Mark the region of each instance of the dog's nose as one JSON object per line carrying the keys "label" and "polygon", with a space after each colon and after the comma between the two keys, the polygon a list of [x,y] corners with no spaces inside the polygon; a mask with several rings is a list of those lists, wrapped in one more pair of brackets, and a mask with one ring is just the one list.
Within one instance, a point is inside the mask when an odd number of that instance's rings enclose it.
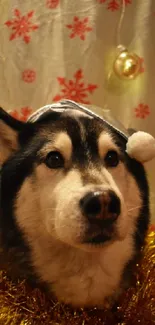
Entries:
{"label": "dog's nose", "polygon": [[95,223],[107,220],[110,222],[112,222],[116,220],[120,213],[121,206],[120,201],[120,200],[114,191],[110,190],[109,191],[99,192],[98,191],[92,192],[87,193],[80,201],[80,206],[83,214],[87,217],[90,222]]}

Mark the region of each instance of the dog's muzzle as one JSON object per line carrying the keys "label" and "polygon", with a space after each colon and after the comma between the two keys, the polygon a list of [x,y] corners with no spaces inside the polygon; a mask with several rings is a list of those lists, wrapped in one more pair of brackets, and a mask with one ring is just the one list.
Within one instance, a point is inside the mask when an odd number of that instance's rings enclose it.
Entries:
{"label": "dog's muzzle", "polygon": [[119,198],[113,190],[109,190],[107,191],[95,191],[87,193],[80,201],[80,208],[84,217],[85,217],[88,227],[86,235],[85,243],[98,244],[104,243],[106,241],[112,239],[114,232],[116,220],[117,220],[121,212],[121,204]]}

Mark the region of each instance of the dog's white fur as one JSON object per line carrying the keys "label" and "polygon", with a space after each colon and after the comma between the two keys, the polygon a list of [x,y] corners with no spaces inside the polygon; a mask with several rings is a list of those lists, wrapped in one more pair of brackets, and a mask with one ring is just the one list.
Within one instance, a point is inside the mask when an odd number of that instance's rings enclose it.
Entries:
{"label": "dog's white fur", "polygon": [[[43,164],[36,167],[33,175],[26,179],[21,188],[16,203],[16,216],[18,225],[23,232],[31,247],[32,251],[31,260],[38,274],[42,280],[47,281],[58,298],[66,303],[80,306],[99,305],[103,305],[108,296],[117,293],[120,283],[123,270],[125,265],[132,257],[134,253],[134,247],[133,236],[139,209],[142,203],[139,190],[135,180],[127,170],[121,161],[116,168],[107,170],[104,166],[100,172],[90,162],[87,171],[91,177],[95,177],[96,183],[91,182],[83,186],[80,171],[73,169],[65,175],[63,171],[59,170],[51,170]],[[116,235],[115,240],[101,246],[86,245],[82,243],[85,232],[86,225],[79,208],[79,201],[88,191],[97,189],[113,189],[117,194],[121,201],[121,213],[116,224]],[[117,148],[109,134],[103,133],[98,141],[100,154],[103,156],[105,144],[107,150],[112,150]],[[51,144],[52,148],[56,146],[57,150],[64,148],[67,143],[66,156],[70,154],[72,147],[67,135],[60,134],[60,139],[56,136],[55,143]]]}

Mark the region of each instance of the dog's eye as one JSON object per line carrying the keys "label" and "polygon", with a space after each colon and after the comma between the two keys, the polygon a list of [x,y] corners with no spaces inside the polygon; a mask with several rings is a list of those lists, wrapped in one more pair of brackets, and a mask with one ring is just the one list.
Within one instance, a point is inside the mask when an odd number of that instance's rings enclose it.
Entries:
{"label": "dog's eye", "polygon": [[110,151],[109,150],[104,159],[107,167],[116,167],[119,163],[119,157],[117,152],[113,150]]}
{"label": "dog's eye", "polygon": [[64,159],[62,155],[58,152],[56,151],[52,151],[54,152],[49,152],[45,160],[45,163],[49,168],[54,169],[62,168],[64,165]]}

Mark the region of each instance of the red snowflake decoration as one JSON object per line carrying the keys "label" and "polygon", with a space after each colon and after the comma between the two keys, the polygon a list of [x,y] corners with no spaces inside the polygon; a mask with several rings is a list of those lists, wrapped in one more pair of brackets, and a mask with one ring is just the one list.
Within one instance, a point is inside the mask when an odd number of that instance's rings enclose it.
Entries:
{"label": "red snowflake decoration", "polygon": [[117,1],[113,0],[109,2],[107,6],[107,8],[108,10],[115,11],[119,9],[120,7],[120,3]]}
{"label": "red snowflake decoration", "polygon": [[57,7],[59,4],[59,0],[47,0],[46,3],[47,8],[52,9],[58,8]]}
{"label": "red snowflake decoration", "polygon": [[15,18],[11,20],[6,21],[5,24],[6,25],[10,28],[11,28],[13,32],[10,36],[10,40],[12,40],[18,37],[22,37],[25,43],[29,43],[31,38],[30,37],[29,33],[38,29],[38,25],[31,22],[31,19],[34,14],[34,11],[31,11],[26,14],[28,15],[22,16],[20,10],[16,9],[14,11]]}
{"label": "red snowflake decoration", "polygon": [[141,103],[135,108],[135,114],[137,118],[145,119],[146,117],[150,115],[150,110],[148,105]]}
{"label": "red snowflake decoration", "polygon": [[26,69],[28,70],[24,70],[22,74],[22,79],[24,82],[31,83],[35,81],[36,77],[36,72],[34,70]]}
{"label": "red snowflake decoration", "polygon": [[23,107],[22,109],[21,107],[21,112],[19,112],[16,110],[12,111],[10,114],[11,116],[21,121],[27,121],[28,118],[32,112],[32,109],[28,107]]}
{"label": "red snowflake decoration", "polygon": [[74,80],[69,80],[68,82],[65,78],[59,77],[57,78],[59,83],[62,88],[61,90],[61,94],[56,95],[53,99],[54,101],[58,101],[65,98],[66,99],[70,99],[76,102],[87,104],[91,104],[90,103],[86,98],[88,95],[88,93],[92,94],[97,87],[97,85],[91,84],[85,85],[85,84],[82,79],[83,79],[83,75],[82,70],[78,70],[74,75]]}
{"label": "red snowflake decoration", "polygon": [[[97,0],[98,2],[102,4],[103,3],[107,2],[107,9],[114,12],[114,11],[119,10],[122,6],[122,1],[118,0],[110,0],[112,1],[106,0]],[[131,4],[132,2],[132,0],[125,0],[125,5]]]}
{"label": "red snowflake decoration", "polygon": [[73,31],[71,32],[70,37],[71,38],[75,38],[73,37],[79,36],[81,40],[85,40],[85,36],[86,32],[88,32],[92,31],[92,28],[88,26],[88,21],[89,21],[88,17],[87,17],[82,20],[81,20],[77,17],[75,16],[72,24],[69,24],[65,26]]}

